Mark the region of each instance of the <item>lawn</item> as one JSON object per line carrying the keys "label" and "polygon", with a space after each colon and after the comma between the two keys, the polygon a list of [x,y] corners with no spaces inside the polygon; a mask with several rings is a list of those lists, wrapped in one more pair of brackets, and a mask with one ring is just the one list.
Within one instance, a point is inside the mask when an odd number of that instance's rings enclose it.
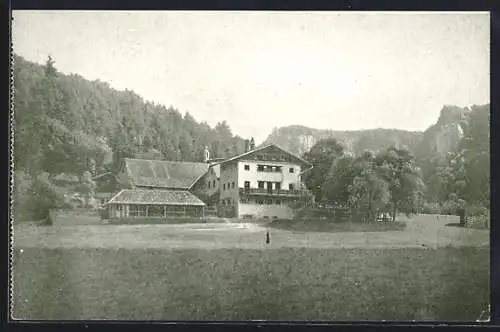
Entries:
{"label": "lawn", "polygon": [[391,222],[345,222],[346,221],[338,222],[329,220],[315,219],[308,219],[306,220],[278,220],[268,224],[269,227],[273,228],[298,232],[326,232],[330,233],[339,232],[374,232],[397,231],[405,230],[406,223],[401,221]]}
{"label": "lawn", "polygon": [[201,250],[197,249],[53,249],[25,248],[22,253],[16,249],[14,260],[14,317],[21,319],[101,319],[150,320],[240,320],[257,319],[280,320],[439,320],[474,321],[489,301],[489,248],[462,248],[416,249],[335,249],[285,248],[264,250],[236,249]]}

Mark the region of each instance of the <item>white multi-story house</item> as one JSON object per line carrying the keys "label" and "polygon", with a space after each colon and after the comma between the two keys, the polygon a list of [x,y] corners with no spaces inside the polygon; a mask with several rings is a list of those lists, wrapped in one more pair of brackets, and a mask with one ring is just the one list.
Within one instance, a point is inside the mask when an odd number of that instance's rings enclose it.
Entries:
{"label": "white multi-story house", "polygon": [[[211,165],[210,168],[220,168],[216,173],[215,169],[213,174],[220,173],[217,188],[220,195],[219,199],[223,209],[227,207],[226,215],[233,217],[242,217],[284,219],[289,219],[293,217],[293,210],[291,206],[293,202],[299,200],[305,189],[301,180],[302,173],[312,168],[311,164],[303,159],[282,149],[275,145],[267,145]],[[205,184],[213,189],[213,178]]]}

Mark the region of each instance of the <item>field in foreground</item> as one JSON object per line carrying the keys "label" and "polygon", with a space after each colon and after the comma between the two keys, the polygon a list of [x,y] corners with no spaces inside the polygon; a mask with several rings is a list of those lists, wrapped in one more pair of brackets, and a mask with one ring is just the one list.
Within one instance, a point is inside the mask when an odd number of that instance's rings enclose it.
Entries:
{"label": "field in foreground", "polygon": [[20,319],[92,319],[157,320],[247,320],[251,319],[288,320],[437,320],[474,321],[489,301],[489,248],[463,247],[434,249],[346,249],[284,248],[264,250],[242,249],[157,249],[69,248],[59,249],[25,248],[22,253],[16,249],[14,260],[14,317]]}
{"label": "field in foreground", "polygon": [[371,223],[363,222],[333,222],[330,220],[323,220],[318,219],[314,220],[283,220],[275,221],[269,224],[269,227],[298,232],[355,232],[376,232],[399,231],[404,230],[406,226],[405,222],[398,221],[394,222],[369,222]]}

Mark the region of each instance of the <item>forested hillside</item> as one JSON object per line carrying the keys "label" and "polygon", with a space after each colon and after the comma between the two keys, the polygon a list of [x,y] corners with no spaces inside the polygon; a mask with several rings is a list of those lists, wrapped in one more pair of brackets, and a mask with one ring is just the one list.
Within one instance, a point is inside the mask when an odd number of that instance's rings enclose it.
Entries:
{"label": "forested hillside", "polygon": [[184,115],[177,109],[145,101],[132,91],[117,91],[104,82],[87,80],[77,75],[66,75],[59,73],[53,60],[49,59],[45,67],[27,61],[15,55],[14,68],[15,100],[15,155],[16,169],[35,173],[44,171],[53,174],[65,173],[78,175],[95,167],[97,172],[114,169],[122,157],[137,157],[143,154],[154,155],[157,150],[161,158],[170,160],[201,161],[204,146],[208,144],[213,157],[224,157],[243,152],[245,144],[243,139],[233,135],[228,125],[224,122],[217,124],[213,129],[205,122],[197,122],[188,112]]}
{"label": "forested hillside", "polygon": [[202,161],[204,146],[209,146],[212,158],[233,156],[244,151],[245,140],[233,134],[226,122],[218,123],[213,129],[205,122],[198,122],[188,113],[183,115],[179,110],[145,101],[132,91],[117,91],[104,82],[87,80],[77,75],[65,75],[57,71],[55,62],[49,57],[45,66],[35,64],[15,55],[13,63],[15,96],[14,113],[15,206],[16,218],[23,220],[47,218],[49,209],[65,206],[76,199],[79,204],[88,204],[88,198],[94,190],[99,190],[90,179],[90,175],[105,172],[116,172],[123,157],[192,161]]}

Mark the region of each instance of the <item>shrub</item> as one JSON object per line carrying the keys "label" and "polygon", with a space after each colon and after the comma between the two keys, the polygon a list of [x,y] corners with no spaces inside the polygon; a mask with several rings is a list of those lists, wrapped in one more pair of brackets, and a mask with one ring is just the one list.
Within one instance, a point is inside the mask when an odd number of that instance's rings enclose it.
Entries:
{"label": "shrub", "polygon": [[60,187],[55,186],[49,178],[48,172],[40,174],[33,180],[25,173],[20,172],[15,175],[15,190],[14,213],[15,220],[20,221],[28,221],[49,220],[51,210],[61,208],[70,208],[64,201],[64,190]]}
{"label": "shrub", "polygon": [[424,214],[440,214],[442,213],[442,209],[440,205],[437,203],[427,203],[427,202],[423,204],[421,212]]}
{"label": "shrub", "polygon": [[466,210],[467,222],[467,226],[471,228],[488,229],[490,226],[490,210],[482,206],[471,206]]}

